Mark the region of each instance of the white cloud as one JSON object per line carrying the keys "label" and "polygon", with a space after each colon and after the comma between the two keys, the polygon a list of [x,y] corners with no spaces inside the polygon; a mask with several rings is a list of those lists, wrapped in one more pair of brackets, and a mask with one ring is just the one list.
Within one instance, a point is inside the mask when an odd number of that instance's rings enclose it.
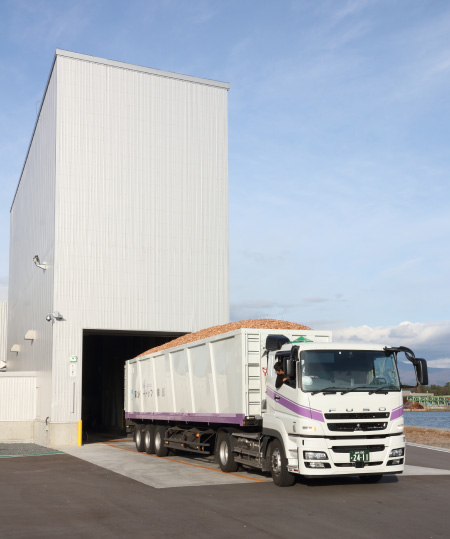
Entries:
{"label": "white cloud", "polygon": [[429,360],[428,361],[428,367],[431,368],[443,368],[450,369],[450,358],[441,358],[443,359]]}
{"label": "white cloud", "polygon": [[391,346],[406,346],[414,350],[416,356],[422,356],[427,358],[429,362],[429,366],[435,368],[450,368],[450,360],[448,356],[450,348],[450,321],[447,320],[424,323],[404,321],[397,325],[391,326],[380,326],[372,327],[365,325],[357,327],[352,327],[337,329],[333,331],[333,339],[357,342],[381,343]]}

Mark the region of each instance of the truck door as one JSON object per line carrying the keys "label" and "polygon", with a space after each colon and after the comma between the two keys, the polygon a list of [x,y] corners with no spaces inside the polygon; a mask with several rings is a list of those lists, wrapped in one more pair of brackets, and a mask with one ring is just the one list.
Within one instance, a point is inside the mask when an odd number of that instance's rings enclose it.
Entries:
{"label": "truck door", "polygon": [[[298,416],[298,406],[297,399],[298,395],[297,386],[297,362],[291,359],[290,353],[280,352],[275,355],[275,361],[269,363],[269,370],[267,376],[267,406],[268,412],[272,412],[275,417],[282,421],[287,432],[295,432],[295,423]],[[282,384],[280,388],[276,388],[277,373],[273,367],[276,362],[281,362],[283,372],[289,379]]]}

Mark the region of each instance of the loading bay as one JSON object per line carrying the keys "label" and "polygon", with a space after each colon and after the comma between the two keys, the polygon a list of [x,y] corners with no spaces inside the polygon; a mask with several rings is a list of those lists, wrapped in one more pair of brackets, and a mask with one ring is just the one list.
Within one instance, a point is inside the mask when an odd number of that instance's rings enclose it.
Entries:
{"label": "loading bay", "polygon": [[314,481],[301,479],[291,488],[277,488],[268,475],[241,470],[233,474],[223,474],[211,458],[179,454],[161,458],[137,452],[131,439],[118,439],[94,443],[52,454],[0,458],[0,538],[95,537],[231,537],[265,537],[366,538],[388,537],[405,538],[447,538],[449,534],[448,494],[450,486],[450,450],[408,444],[406,470],[402,476],[386,476],[377,484],[363,484],[355,477]]}

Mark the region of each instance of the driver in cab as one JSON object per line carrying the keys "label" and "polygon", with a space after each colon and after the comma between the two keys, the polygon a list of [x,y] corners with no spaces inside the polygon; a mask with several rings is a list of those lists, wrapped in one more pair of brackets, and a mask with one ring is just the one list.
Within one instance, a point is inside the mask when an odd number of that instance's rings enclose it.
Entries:
{"label": "driver in cab", "polygon": [[282,361],[278,361],[274,364],[274,368],[277,374],[277,377],[275,383],[275,388],[277,389],[281,388],[284,383],[288,383],[290,379],[285,373],[283,369]]}

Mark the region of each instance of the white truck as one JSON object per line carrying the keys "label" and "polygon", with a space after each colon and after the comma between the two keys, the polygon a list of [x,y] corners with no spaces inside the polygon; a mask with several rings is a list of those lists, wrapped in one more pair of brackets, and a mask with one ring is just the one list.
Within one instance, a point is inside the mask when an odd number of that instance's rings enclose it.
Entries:
{"label": "white truck", "polygon": [[[376,482],[385,474],[400,474],[404,471],[405,447],[402,392],[397,365],[397,356],[402,353],[413,363],[418,383],[427,384],[427,361],[415,357],[410,349],[403,347],[394,348],[381,345],[331,344],[331,332],[303,330],[275,332],[267,329],[240,329],[150,354],[127,361],[125,365],[125,414],[135,425],[135,441],[137,450],[164,457],[170,449],[215,455],[223,472],[233,472],[241,465],[269,472],[277,486],[291,486],[296,476],[317,477],[358,474],[363,482]],[[285,382],[278,388],[275,362],[284,370]]]}

